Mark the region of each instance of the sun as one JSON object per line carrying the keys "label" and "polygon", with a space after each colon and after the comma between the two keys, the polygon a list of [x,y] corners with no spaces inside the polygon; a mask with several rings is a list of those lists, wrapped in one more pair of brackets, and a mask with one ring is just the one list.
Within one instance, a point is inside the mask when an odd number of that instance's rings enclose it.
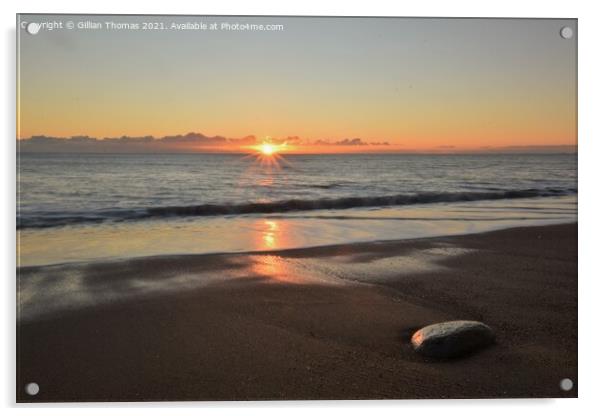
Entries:
{"label": "sun", "polygon": [[246,148],[250,151],[243,159],[250,158],[254,159],[255,163],[270,173],[274,169],[281,170],[283,166],[290,167],[293,165],[282,155],[287,152],[288,146],[286,142],[278,143],[273,143],[268,139]]}
{"label": "sun", "polygon": [[268,138],[254,145],[248,147],[256,157],[265,159],[267,160],[281,157],[280,154],[285,152],[289,150],[289,145],[285,142],[278,142],[274,143]]}
{"label": "sun", "polygon": [[273,145],[269,143],[262,143],[259,149],[262,154],[268,156],[270,156],[276,152],[276,147]]}

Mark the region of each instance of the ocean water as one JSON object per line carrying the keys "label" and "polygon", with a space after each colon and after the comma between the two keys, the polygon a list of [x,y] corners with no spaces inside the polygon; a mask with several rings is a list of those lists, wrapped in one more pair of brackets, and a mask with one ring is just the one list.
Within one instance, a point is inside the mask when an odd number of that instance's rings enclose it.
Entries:
{"label": "ocean water", "polygon": [[351,242],[457,234],[513,226],[576,221],[577,172],[576,156],[571,154],[400,155],[396,154],[289,155],[268,160],[237,154],[166,154],[156,155],[92,154],[21,154],[18,159],[18,200],[19,258],[21,266],[151,255],[266,250]]}

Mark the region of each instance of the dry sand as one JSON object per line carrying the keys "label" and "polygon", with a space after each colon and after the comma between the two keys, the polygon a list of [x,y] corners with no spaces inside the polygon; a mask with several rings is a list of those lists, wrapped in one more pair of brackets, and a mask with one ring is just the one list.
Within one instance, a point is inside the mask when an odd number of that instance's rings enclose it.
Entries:
{"label": "dry sand", "polygon": [[[183,256],[91,265],[82,280],[92,294],[111,286],[111,293],[126,292],[143,278],[158,281],[166,269],[191,275],[197,273],[236,274],[236,278],[216,280],[206,284],[145,293],[56,310],[22,321],[18,326],[17,401],[136,401],[191,400],[487,398],[492,397],[577,397],[577,229],[576,224],[518,228],[473,235],[381,243],[371,243],[285,251],[270,254],[270,259],[294,265],[295,274],[306,269],[307,279],[302,281],[285,267],[271,268],[257,269],[254,255]],[[497,344],[472,355],[450,361],[427,360],[414,354],[408,340],[415,329],[435,322],[456,319],[481,320],[497,333]],[[40,385],[40,393],[33,398],[26,395],[22,386],[33,380]],[[563,377],[576,381],[574,390],[564,393],[558,386]],[[315,270],[333,274],[332,282],[320,283]],[[62,266],[51,270],[54,277],[61,275]],[[22,270],[23,279],[36,270]]]}

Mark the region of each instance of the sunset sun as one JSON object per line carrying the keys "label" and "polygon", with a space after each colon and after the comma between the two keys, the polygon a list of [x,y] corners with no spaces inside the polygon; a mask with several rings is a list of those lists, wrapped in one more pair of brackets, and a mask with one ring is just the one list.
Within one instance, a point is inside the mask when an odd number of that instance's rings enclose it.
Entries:
{"label": "sunset sun", "polygon": [[264,155],[269,156],[275,153],[276,151],[276,147],[273,145],[269,143],[263,143],[260,147],[260,152]]}
{"label": "sunset sun", "polygon": [[253,158],[257,164],[257,165],[269,170],[276,169],[280,170],[282,165],[291,165],[281,154],[289,150],[287,143],[274,143],[268,140],[266,140],[249,147],[250,152],[245,157]]}

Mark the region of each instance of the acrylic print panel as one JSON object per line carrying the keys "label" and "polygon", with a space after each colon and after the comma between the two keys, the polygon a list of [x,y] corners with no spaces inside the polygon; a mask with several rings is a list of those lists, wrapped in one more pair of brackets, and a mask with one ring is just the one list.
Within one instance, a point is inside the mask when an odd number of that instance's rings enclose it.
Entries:
{"label": "acrylic print panel", "polygon": [[576,81],[577,21],[573,19],[495,19],[86,15],[18,15],[17,400],[23,402],[119,401],[577,397],[577,184]]}

